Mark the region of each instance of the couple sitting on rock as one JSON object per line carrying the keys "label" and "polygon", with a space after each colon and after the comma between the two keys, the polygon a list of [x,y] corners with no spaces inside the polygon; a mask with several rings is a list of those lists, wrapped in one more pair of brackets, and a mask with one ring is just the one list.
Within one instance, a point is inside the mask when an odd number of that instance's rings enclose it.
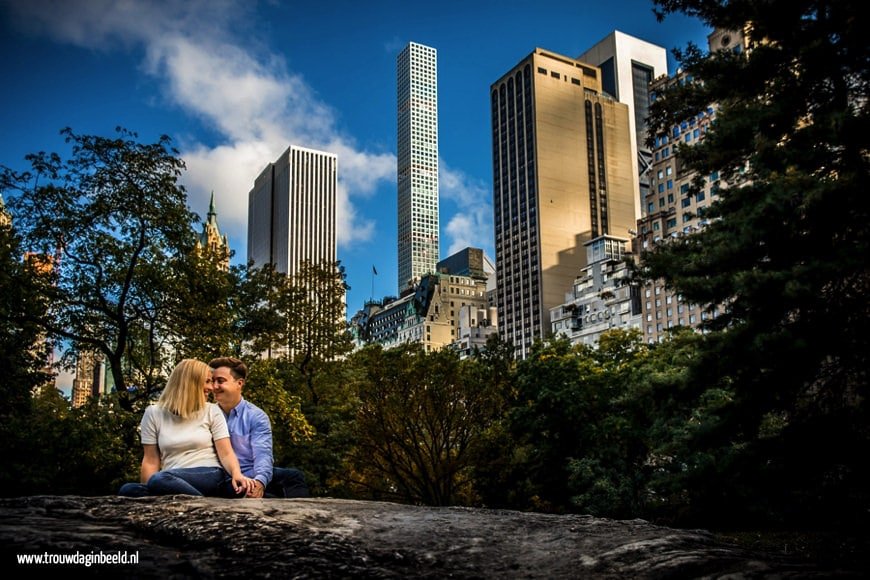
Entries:
{"label": "couple sitting on rock", "polygon": [[[264,411],[244,399],[241,394],[247,375],[247,366],[239,359],[224,357],[212,360],[209,364],[193,359],[185,359],[175,367],[159,400],[145,410],[140,427],[143,452],[139,483],[125,483],[119,491],[119,495],[129,497],[180,494],[237,498],[283,497],[288,498],[309,497],[302,472],[296,469],[273,467],[271,422]],[[212,393],[216,404],[207,402],[207,393]]]}

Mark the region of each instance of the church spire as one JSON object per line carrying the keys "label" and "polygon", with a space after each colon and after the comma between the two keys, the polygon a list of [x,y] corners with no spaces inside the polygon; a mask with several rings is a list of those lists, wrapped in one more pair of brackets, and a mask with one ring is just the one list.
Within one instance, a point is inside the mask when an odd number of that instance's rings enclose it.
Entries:
{"label": "church spire", "polygon": [[219,230],[217,220],[217,216],[215,206],[215,201],[214,192],[212,189],[208,215],[207,216],[207,223],[215,228]]}
{"label": "church spire", "polygon": [[202,232],[197,241],[197,251],[202,251],[204,250],[221,257],[221,261],[224,268],[228,268],[230,255],[227,235],[221,235],[218,223],[216,209],[214,191],[212,190],[207,218],[203,225]]}

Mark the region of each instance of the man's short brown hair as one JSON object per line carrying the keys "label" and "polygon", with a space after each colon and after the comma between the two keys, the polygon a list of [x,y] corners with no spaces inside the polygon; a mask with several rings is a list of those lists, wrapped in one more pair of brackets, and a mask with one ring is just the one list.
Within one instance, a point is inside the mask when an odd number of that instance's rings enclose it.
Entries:
{"label": "man's short brown hair", "polygon": [[223,367],[229,368],[231,373],[235,379],[246,379],[247,375],[247,366],[242,360],[232,357],[219,357],[211,360],[208,364],[210,368],[215,369]]}

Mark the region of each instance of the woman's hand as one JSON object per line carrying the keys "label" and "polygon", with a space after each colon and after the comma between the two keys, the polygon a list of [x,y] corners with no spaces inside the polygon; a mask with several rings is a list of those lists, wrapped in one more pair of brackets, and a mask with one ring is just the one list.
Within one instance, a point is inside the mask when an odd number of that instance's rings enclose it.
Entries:
{"label": "woman's hand", "polygon": [[255,480],[244,476],[240,471],[232,474],[233,488],[236,494],[244,493],[247,496],[254,488]]}
{"label": "woman's hand", "polygon": [[231,474],[233,489],[236,494],[244,493],[246,496],[253,487],[253,480],[243,475],[237,458],[231,446],[229,437],[214,440],[215,448],[219,459],[226,472]]}

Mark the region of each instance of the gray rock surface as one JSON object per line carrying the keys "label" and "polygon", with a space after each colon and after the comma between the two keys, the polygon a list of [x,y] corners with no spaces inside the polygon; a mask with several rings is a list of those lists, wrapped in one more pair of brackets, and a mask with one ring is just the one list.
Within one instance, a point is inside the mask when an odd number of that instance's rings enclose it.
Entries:
{"label": "gray rock surface", "polygon": [[17,554],[137,553],[138,564],[118,565],[106,564],[57,566],[65,572],[112,578],[230,578],[234,577],[319,578],[800,578],[861,577],[847,570],[827,570],[770,554],[753,553],[716,541],[708,531],[663,528],[641,520],[620,521],[577,515],[550,515],[501,510],[419,507],[388,503],[328,499],[302,499],[228,500],[182,496],[131,499],[116,497],[39,496],[0,499],[0,542],[4,572],[14,568],[16,577],[41,577],[44,566],[17,564]]}

